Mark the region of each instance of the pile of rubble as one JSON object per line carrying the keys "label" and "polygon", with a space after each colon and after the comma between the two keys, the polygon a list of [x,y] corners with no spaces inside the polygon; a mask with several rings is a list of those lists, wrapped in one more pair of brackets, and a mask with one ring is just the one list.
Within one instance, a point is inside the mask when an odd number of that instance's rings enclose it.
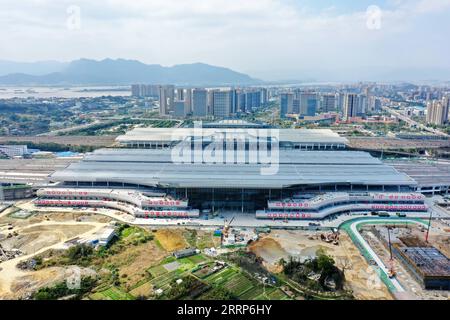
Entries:
{"label": "pile of rubble", "polygon": [[328,243],[332,243],[335,245],[339,245],[339,232],[335,230],[326,234],[320,234],[320,239],[325,242]]}
{"label": "pile of rubble", "polygon": [[0,262],[9,260],[20,256],[23,255],[23,252],[17,249],[5,250],[0,243]]}

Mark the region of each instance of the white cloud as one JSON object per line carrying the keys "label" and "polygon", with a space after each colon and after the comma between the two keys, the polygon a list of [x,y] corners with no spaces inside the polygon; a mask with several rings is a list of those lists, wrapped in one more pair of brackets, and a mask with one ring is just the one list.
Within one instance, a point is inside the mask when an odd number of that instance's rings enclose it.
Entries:
{"label": "white cloud", "polygon": [[[101,1],[77,0],[2,0],[2,9],[0,13],[0,36],[4,44],[0,48],[0,59],[23,60],[28,61],[49,59],[68,60],[84,57],[93,58],[118,57],[138,59],[145,62],[168,65],[198,61],[225,66],[260,76],[271,77],[278,69],[277,77],[295,78],[300,70],[341,68],[363,66],[403,66],[422,64],[448,64],[449,43],[438,52],[435,42],[420,46],[420,40],[427,36],[427,31],[418,23],[417,19],[428,19],[429,24],[439,23],[432,18],[450,7],[450,0],[392,0],[388,9],[383,8],[381,30],[367,30],[365,11],[354,10],[344,13],[329,6],[312,11],[290,1],[274,0],[105,0]],[[67,30],[66,25],[68,5],[77,5],[81,7],[82,30]],[[447,39],[443,30],[437,30],[436,40]],[[439,21],[448,27],[450,22]]]}

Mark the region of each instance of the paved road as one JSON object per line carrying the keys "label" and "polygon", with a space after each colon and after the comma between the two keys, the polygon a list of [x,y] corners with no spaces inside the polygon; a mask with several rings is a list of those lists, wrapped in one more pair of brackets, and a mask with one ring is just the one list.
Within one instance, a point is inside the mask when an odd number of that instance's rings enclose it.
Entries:
{"label": "paved road", "polygon": [[95,120],[95,121],[90,123],[79,125],[74,126],[72,127],[60,129],[55,130],[44,133],[39,134],[36,136],[55,136],[61,133],[65,133],[77,130],[86,129],[97,125],[103,123],[109,123],[106,121]]}
{"label": "paved road", "polygon": [[411,125],[413,125],[417,127],[432,133],[435,134],[442,136],[449,137],[449,135],[439,130],[431,128],[427,126],[417,122],[408,117],[393,109],[388,107],[383,107],[383,110],[385,110],[395,116]]}
{"label": "paved road", "polygon": [[[281,220],[257,219],[254,214],[248,213],[242,213],[228,212],[222,213],[217,217],[206,220],[202,218],[177,219],[173,218],[168,219],[164,218],[151,218],[147,219],[141,218],[136,218],[128,214],[118,212],[114,210],[99,208],[96,210],[91,209],[81,210],[81,209],[42,207],[34,207],[31,202],[28,202],[17,206],[23,209],[32,211],[53,212],[69,212],[67,213],[77,212],[95,214],[100,214],[122,222],[135,225],[161,227],[179,226],[200,227],[207,227],[214,228],[224,226],[224,220],[230,221],[234,216],[233,227],[245,227],[249,228],[262,227],[268,227],[285,229],[286,228],[308,228],[310,223],[314,223],[319,225],[312,227],[326,229],[337,228],[345,222],[357,218],[367,218],[367,216],[360,214],[343,214],[333,219],[315,220]],[[408,217],[413,218],[419,218],[428,219],[430,213],[408,213]],[[450,218],[449,215],[443,215],[433,214],[433,218],[442,217]]]}

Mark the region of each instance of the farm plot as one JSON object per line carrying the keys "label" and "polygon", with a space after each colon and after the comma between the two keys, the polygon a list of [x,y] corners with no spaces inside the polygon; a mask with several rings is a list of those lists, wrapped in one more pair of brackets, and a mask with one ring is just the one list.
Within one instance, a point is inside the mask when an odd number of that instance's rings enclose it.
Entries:
{"label": "farm plot", "polygon": [[254,300],[264,292],[264,291],[263,287],[259,286],[255,286],[248,290],[246,292],[239,296],[239,299],[246,300]]}
{"label": "farm plot", "polygon": [[200,254],[196,255],[195,255],[185,258],[186,259],[189,261],[194,264],[198,264],[208,260],[206,257]]}
{"label": "farm plot", "polygon": [[90,296],[91,299],[98,300],[134,300],[135,298],[130,294],[123,291],[119,288],[115,287],[111,287],[103,291],[99,292],[98,292]]}
{"label": "farm plot", "polygon": [[282,291],[276,288],[266,288],[264,292],[258,296],[253,299],[255,300],[287,300],[288,298]]}
{"label": "farm plot", "polygon": [[213,285],[220,285],[226,282],[235,275],[238,274],[236,273],[238,272],[231,268],[225,268],[225,269],[219,272],[207,277],[206,278],[205,280],[209,283]]}
{"label": "farm plot", "polygon": [[270,300],[287,300],[288,298],[284,292],[283,293],[280,289],[276,289],[274,290],[268,294],[267,295]]}
{"label": "farm plot", "polygon": [[224,287],[234,294],[234,295],[239,296],[243,294],[247,291],[251,289],[254,285],[251,280],[242,274],[235,274],[234,276],[230,277],[226,283],[225,283]]}
{"label": "farm plot", "polygon": [[164,274],[168,272],[162,265],[157,265],[159,266],[155,266],[148,269],[147,272],[150,273],[153,278],[156,278],[163,275]]}
{"label": "farm plot", "polygon": [[183,273],[183,272],[179,270],[175,270],[150,280],[150,284],[156,289],[161,289],[165,288],[173,281],[181,277]]}
{"label": "farm plot", "polygon": [[129,293],[136,297],[141,296],[147,297],[151,295],[153,292],[153,288],[150,282],[151,281],[148,281],[144,283],[139,285],[132,289]]}

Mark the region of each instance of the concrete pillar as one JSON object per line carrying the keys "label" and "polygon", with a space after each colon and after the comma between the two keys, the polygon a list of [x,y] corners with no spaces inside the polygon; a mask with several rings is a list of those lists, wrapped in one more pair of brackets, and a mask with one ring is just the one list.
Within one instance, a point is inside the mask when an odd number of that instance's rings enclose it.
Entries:
{"label": "concrete pillar", "polygon": [[241,189],[241,213],[245,212],[244,211],[243,203],[244,199],[243,200],[244,196],[244,189]]}

